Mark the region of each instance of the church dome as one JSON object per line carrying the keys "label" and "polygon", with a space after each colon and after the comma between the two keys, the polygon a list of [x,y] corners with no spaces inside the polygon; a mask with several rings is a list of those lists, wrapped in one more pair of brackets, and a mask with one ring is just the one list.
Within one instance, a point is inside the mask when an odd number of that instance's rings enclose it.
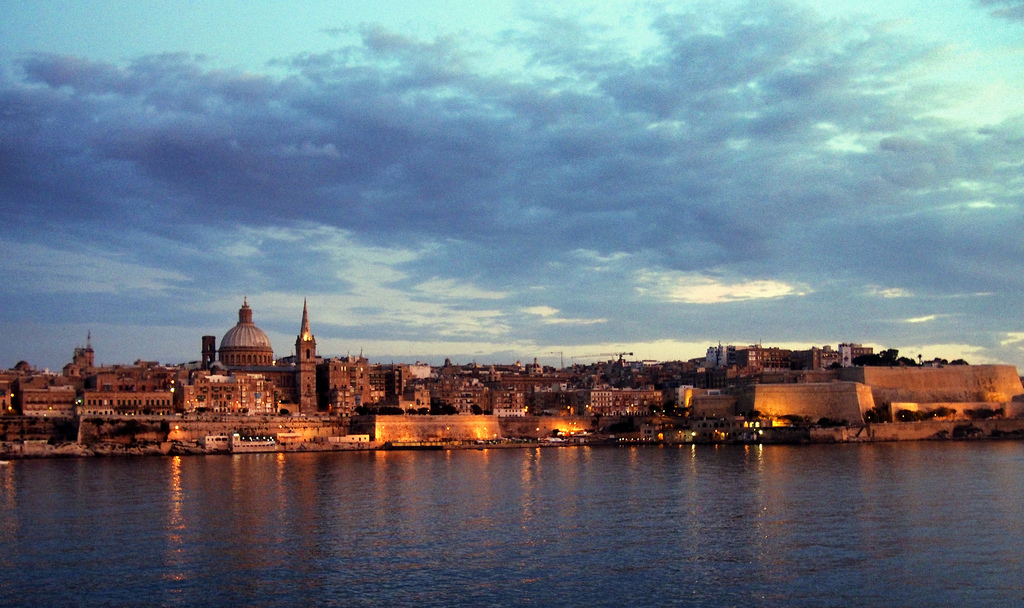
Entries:
{"label": "church dome", "polygon": [[221,349],[228,348],[260,348],[269,349],[271,346],[269,339],[264,332],[253,324],[244,324],[240,323],[229,330],[225,334],[221,341]]}
{"label": "church dome", "polygon": [[239,311],[239,321],[235,326],[226,332],[221,341],[220,348],[220,361],[229,366],[265,366],[273,364],[273,350],[269,339],[263,331],[253,324],[252,317],[252,311],[245,299]]}

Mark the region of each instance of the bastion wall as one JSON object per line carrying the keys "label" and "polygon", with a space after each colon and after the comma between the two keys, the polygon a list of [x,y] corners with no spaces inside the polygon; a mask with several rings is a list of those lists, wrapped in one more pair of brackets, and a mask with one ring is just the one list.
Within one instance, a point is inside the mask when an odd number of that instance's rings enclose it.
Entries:
{"label": "bastion wall", "polygon": [[276,436],[280,433],[297,433],[298,437],[292,441],[307,442],[326,441],[326,437],[348,435],[349,419],[264,418],[260,417],[219,417],[199,420],[138,417],[127,417],[83,418],[79,426],[79,443],[87,445],[107,441],[127,443],[133,441],[197,441],[206,435],[229,435],[235,432],[248,436]]}
{"label": "bastion wall", "polygon": [[880,404],[896,402],[928,403],[975,402],[1004,403],[1011,401],[1014,396],[1024,394],[1024,388],[1014,365],[980,365],[976,366],[948,366],[937,368],[867,367],[845,368],[840,371],[840,378],[845,381],[858,382],[870,386],[876,403]]}
{"label": "bastion wall", "polygon": [[375,417],[373,433],[371,439],[380,442],[447,441],[495,440],[503,437],[498,417],[494,416],[479,415],[467,416],[436,416],[380,415]]}
{"label": "bastion wall", "polygon": [[844,420],[851,424],[859,424],[863,422],[863,414],[875,405],[870,387],[854,382],[834,382],[830,383],[766,384],[755,385],[741,400],[739,405],[741,409],[751,408],[766,416],[778,417],[790,415],[806,417],[815,422],[822,418],[828,418],[839,421]]}
{"label": "bastion wall", "polygon": [[556,430],[564,433],[585,432],[594,432],[598,430],[598,425],[606,427],[619,421],[619,417],[611,416],[602,418],[578,416],[532,416],[528,417],[501,418],[501,425],[506,437],[527,438],[537,439],[547,437],[551,437]]}

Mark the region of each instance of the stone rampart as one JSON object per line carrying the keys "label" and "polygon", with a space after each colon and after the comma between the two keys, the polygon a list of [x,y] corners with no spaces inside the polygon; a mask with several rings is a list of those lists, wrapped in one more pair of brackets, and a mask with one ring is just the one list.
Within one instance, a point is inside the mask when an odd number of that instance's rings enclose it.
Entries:
{"label": "stone rampart", "polygon": [[815,421],[824,418],[856,424],[863,422],[863,414],[874,407],[871,389],[865,385],[853,382],[834,382],[828,383],[776,384],[760,384],[752,387],[752,407],[764,416],[779,417],[791,415],[805,417]]}
{"label": "stone rampart", "polygon": [[598,423],[604,428],[618,421],[619,417],[603,417],[599,419],[595,417],[571,416],[533,416],[518,418],[504,418],[500,419],[503,432],[507,438],[528,438],[537,439],[552,436],[555,431],[559,431],[563,433],[582,432],[594,432],[598,430]]}
{"label": "stone rampart", "polygon": [[866,427],[868,441],[901,441],[956,438],[966,439],[992,437],[1024,437],[1024,420],[991,419],[970,421],[959,420],[955,421],[937,420],[908,423],[873,424]]}
{"label": "stone rampart", "polygon": [[695,394],[692,399],[692,409],[691,416],[695,418],[729,418],[737,415],[737,404],[738,398],[734,395],[712,394]]}
{"label": "stone rampart", "polygon": [[343,418],[332,419],[280,417],[220,416],[199,419],[158,417],[123,417],[86,417],[81,420],[79,431],[79,442],[86,445],[110,441],[123,443],[135,441],[147,441],[152,442],[171,441],[194,442],[207,435],[229,435],[235,432],[252,436],[276,436],[280,433],[294,433],[293,442],[327,441],[327,437],[347,435],[349,426],[348,420]]}
{"label": "stone rampart", "polygon": [[78,420],[70,417],[4,416],[0,416],[0,441],[7,442],[21,442],[27,440],[41,440],[46,441],[52,439],[59,441],[74,441],[78,433]]}
{"label": "stone rampart", "polygon": [[889,406],[894,420],[900,410],[905,410],[915,412],[934,412],[942,408],[953,410],[953,414],[946,417],[952,419],[971,419],[969,410],[983,411],[988,410],[992,412],[1003,410],[998,414],[1003,418],[1020,418],[1024,412],[1023,403],[1013,402],[1000,403],[996,402],[939,402],[923,403],[891,402]]}
{"label": "stone rampart", "polygon": [[1001,403],[1011,401],[1014,396],[1024,394],[1024,389],[1015,366],[1005,365],[981,365],[977,366],[947,366],[936,368],[896,367],[862,367],[841,369],[840,375],[843,380],[862,383],[871,387],[874,399],[877,404],[897,402],[927,403],[982,402]]}
{"label": "stone rampart", "polygon": [[475,415],[471,416],[456,415],[448,416],[416,416],[402,415],[388,416],[383,415],[375,417],[372,440],[380,442],[445,441],[460,441],[493,440],[503,438],[501,426],[496,416]]}

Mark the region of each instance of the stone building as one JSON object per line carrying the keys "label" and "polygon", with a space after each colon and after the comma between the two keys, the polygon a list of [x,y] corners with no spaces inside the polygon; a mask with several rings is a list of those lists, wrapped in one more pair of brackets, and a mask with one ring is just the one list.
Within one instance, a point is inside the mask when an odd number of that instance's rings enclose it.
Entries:
{"label": "stone building", "polygon": [[791,370],[791,350],[774,347],[764,347],[760,345],[752,345],[745,348],[737,349],[736,354],[736,365],[751,372]]}
{"label": "stone building", "polygon": [[72,386],[66,385],[49,385],[36,387],[36,386],[20,386],[19,395],[20,406],[22,414],[26,416],[49,417],[73,417],[76,413],[77,390]]}
{"label": "stone building", "polygon": [[319,398],[319,408],[333,415],[351,416],[357,407],[374,403],[370,380],[370,366],[368,360],[362,357],[349,356],[326,359],[316,366],[316,391]]}
{"label": "stone building", "polygon": [[82,394],[78,408],[78,414],[83,416],[96,415],[169,415],[175,412],[174,394],[172,390],[131,392],[93,390],[85,389]]}
{"label": "stone building", "polygon": [[273,383],[266,380],[262,375],[234,371],[231,375],[212,374],[203,372],[194,377],[191,384],[183,388],[183,402],[186,411],[207,411],[215,413],[222,413],[256,415],[268,415],[277,413],[278,409]]}

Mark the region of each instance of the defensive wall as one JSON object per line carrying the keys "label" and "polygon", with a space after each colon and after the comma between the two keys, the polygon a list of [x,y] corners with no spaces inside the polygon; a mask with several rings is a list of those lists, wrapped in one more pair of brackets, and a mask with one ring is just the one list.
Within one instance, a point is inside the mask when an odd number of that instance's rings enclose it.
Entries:
{"label": "defensive wall", "polygon": [[355,419],[350,432],[370,434],[372,440],[381,442],[442,441],[465,441],[492,440],[508,438],[529,438],[536,439],[553,436],[556,432],[563,433],[596,432],[599,424],[604,427],[619,421],[619,417],[592,417],[566,416],[499,417],[484,415],[467,416],[463,415],[441,416],[380,415]]}
{"label": "defensive wall", "polygon": [[374,417],[371,430],[364,427],[365,421],[352,427],[363,431],[370,435],[371,440],[382,442],[446,441],[461,441],[494,440],[503,438],[501,426],[496,416],[480,415],[467,416],[463,415],[440,416],[379,415]]}
{"label": "defensive wall", "polygon": [[951,418],[962,419],[970,418],[967,410],[1004,410],[1001,414],[1003,418],[1024,418],[1024,401],[1015,400],[1010,402],[935,402],[927,403],[891,402],[889,407],[894,418],[900,410],[920,412],[931,412],[943,408],[954,410],[955,414]]}
{"label": "defensive wall", "polygon": [[500,418],[503,431],[507,437],[540,439],[546,437],[551,437],[557,431],[563,433],[595,432],[602,428],[606,428],[621,420],[621,417],[600,417],[568,416],[564,417],[554,416],[532,416],[530,417],[508,418]]}
{"label": "defensive wall", "polygon": [[871,388],[857,382],[833,382],[827,383],[777,384],[763,384],[755,385],[741,396],[737,406],[742,414],[756,409],[762,416],[779,417],[790,415],[805,417],[815,422],[824,418],[856,424],[863,422],[863,414],[875,406]]}
{"label": "defensive wall", "polygon": [[947,366],[936,368],[896,367],[861,367],[840,369],[840,378],[845,381],[858,382],[871,387],[875,403],[880,405],[894,402],[927,403],[951,403],[974,402],[1003,403],[1010,402],[1014,396],[1024,394],[1024,387],[1014,365],[981,365],[977,366]]}
{"label": "defensive wall", "polygon": [[2,416],[0,420],[0,442],[45,441],[52,439],[56,441],[74,441],[78,432],[78,427],[76,418],[62,417],[11,416]]}
{"label": "defensive wall", "polygon": [[738,396],[731,394],[694,394],[691,401],[692,407],[691,415],[695,418],[725,418],[737,415],[737,406]]}
{"label": "defensive wall", "polygon": [[905,423],[888,423],[870,424],[859,428],[851,427],[815,428],[808,429],[810,441],[816,443],[849,442],[883,442],[945,439],[1024,438],[1024,419],[989,419],[972,421],[960,420],[934,420]]}
{"label": "defensive wall", "polygon": [[692,401],[694,417],[726,417],[748,414],[755,409],[763,415],[779,417],[790,415],[806,417],[814,421],[825,418],[859,424],[865,412],[878,405],[890,407],[894,415],[898,409],[929,411],[945,406],[955,410],[962,417],[966,409],[1003,409],[1007,418],[1024,416],[1024,387],[1014,365],[983,365],[979,366],[947,366],[939,368],[895,367],[864,367],[842,369],[839,374],[841,381],[791,384],[760,384],[723,394],[695,394]]}
{"label": "defensive wall", "polygon": [[235,416],[222,416],[200,419],[135,416],[118,417],[84,417],[79,424],[78,443],[89,445],[102,442],[129,443],[139,441],[159,442],[168,441],[194,442],[207,435],[229,435],[235,432],[248,436],[276,436],[281,433],[294,433],[292,441],[303,442],[327,441],[327,437],[347,435],[349,431],[349,420],[344,418],[305,418],[283,417],[278,418]]}

